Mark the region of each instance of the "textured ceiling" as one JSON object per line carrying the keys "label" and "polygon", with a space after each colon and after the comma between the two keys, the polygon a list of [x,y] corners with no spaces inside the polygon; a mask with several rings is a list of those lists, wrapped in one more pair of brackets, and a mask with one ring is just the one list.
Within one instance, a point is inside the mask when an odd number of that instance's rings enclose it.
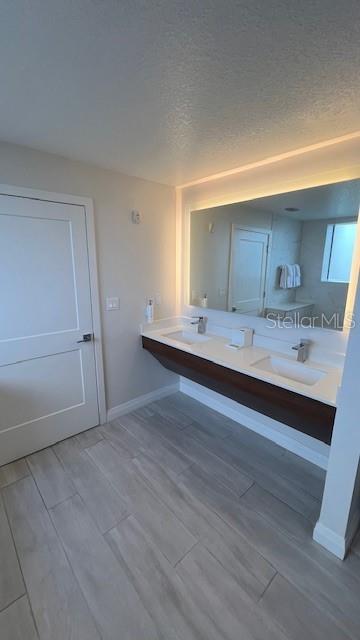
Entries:
{"label": "textured ceiling", "polygon": [[[322,219],[344,217],[357,217],[359,212],[360,202],[360,179],[321,186],[255,199],[246,204],[247,207],[283,214],[294,219],[301,220]],[[285,211],[285,207],[294,207],[299,209],[299,211],[289,213]]]}
{"label": "textured ceiling", "polygon": [[0,139],[60,154],[169,184],[178,184],[360,129],[360,0],[168,0],[12,0],[0,6]]}

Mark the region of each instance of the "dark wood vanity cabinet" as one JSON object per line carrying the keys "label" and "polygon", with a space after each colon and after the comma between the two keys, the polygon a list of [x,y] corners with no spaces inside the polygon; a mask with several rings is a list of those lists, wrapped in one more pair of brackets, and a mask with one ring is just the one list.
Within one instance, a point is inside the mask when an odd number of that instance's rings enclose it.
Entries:
{"label": "dark wood vanity cabinet", "polygon": [[236,401],[243,405],[311,436],[330,445],[336,408],[332,406],[236,371],[210,361],[177,348],[169,346],[147,337],[143,336],[142,341],[143,347],[151,353],[163,366],[172,371]]}

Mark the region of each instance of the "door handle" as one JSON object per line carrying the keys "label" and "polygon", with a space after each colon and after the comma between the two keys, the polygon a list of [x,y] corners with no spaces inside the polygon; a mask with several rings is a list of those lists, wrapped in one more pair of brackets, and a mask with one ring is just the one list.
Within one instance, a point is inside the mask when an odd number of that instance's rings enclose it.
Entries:
{"label": "door handle", "polygon": [[83,334],[83,339],[82,339],[76,342],[79,344],[80,343],[91,342],[93,338],[93,334],[91,333],[86,333],[88,334]]}

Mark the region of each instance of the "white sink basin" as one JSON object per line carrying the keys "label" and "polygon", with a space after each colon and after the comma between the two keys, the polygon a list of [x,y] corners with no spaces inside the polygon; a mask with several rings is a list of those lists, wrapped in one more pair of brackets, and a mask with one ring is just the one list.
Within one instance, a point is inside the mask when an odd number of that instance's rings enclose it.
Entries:
{"label": "white sink basin", "polygon": [[205,335],[189,331],[183,330],[179,330],[174,332],[164,334],[164,337],[172,339],[185,344],[191,345],[191,344],[207,342],[210,338]]}
{"label": "white sink basin", "polygon": [[273,356],[268,356],[254,363],[251,365],[260,370],[267,372],[274,373],[288,379],[307,385],[312,386],[326,375],[326,372],[310,367],[304,364],[292,361],[284,358]]}

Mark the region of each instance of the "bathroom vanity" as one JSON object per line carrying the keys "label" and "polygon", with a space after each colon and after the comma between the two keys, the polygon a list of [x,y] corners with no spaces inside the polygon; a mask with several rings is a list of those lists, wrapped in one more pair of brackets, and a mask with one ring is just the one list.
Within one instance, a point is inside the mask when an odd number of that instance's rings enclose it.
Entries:
{"label": "bathroom vanity", "polygon": [[260,413],[298,430],[325,443],[330,445],[336,409],[336,397],[341,378],[341,369],[309,360],[304,363],[297,362],[289,343],[283,343],[279,351],[263,346],[264,342],[260,336],[255,335],[253,345],[236,349],[229,348],[229,337],[221,334],[221,327],[214,328],[204,335],[198,334],[188,319],[182,319],[181,323],[159,328],[155,326],[142,332],[142,344],[162,365],[180,375],[200,384]]}
{"label": "bathroom vanity", "polygon": [[[207,202],[196,201],[196,206],[187,205],[184,210],[183,242],[182,317],[148,325],[142,333],[142,344],[162,365],[186,379],[201,385],[206,391],[192,389],[210,400],[212,391],[224,396],[224,410],[234,411],[241,423],[267,433],[268,437],[284,443],[295,451],[306,449],[316,453],[325,451],[320,442],[330,445],[336,411],[337,393],[341,382],[345,337],[343,332],[348,320],[346,304],[360,197],[360,180],[343,182],[209,207]],[[255,332],[251,341],[234,340],[232,333],[244,325]],[[208,327],[199,326],[200,334],[187,316],[208,316]],[[300,340],[311,343],[308,355],[299,344]],[[237,411],[225,398],[239,403]],[[302,434],[315,438],[318,442],[309,442]],[[229,345],[234,343],[242,348],[232,349]],[[286,426],[299,431],[293,434]]]}

